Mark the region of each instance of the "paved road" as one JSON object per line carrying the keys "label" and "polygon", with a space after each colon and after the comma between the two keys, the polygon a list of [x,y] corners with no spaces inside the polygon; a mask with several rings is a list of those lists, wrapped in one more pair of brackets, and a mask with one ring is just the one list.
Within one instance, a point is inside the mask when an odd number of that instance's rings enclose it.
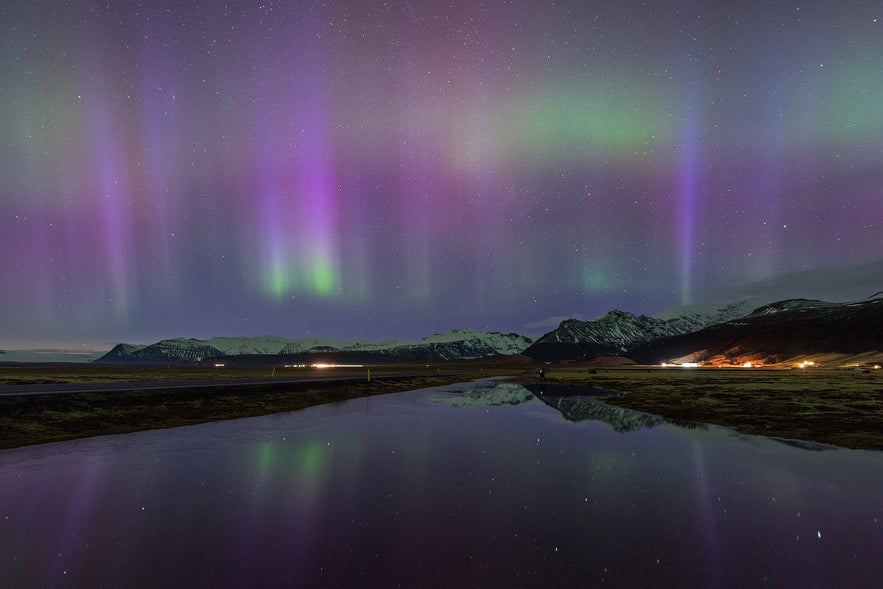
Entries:
{"label": "paved road", "polygon": [[[63,383],[12,385],[0,385],[0,396],[12,396],[120,391],[149,390],[213,387],[266,385],[271,384],[313,382],[325,382],[349,380],[366,380],[366,374],[341,376],[241,378],[177,380],[106,382]],[[372,377],[372,379],[421,376],[415,373]]]}

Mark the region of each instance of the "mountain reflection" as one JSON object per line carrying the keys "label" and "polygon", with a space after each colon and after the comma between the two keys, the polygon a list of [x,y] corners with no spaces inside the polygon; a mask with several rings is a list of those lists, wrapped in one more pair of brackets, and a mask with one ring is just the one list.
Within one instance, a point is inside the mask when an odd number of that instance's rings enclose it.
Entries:
{"label": "mountain reflection", "polygon": [[695,430],[703,430],[708,428],[707,424],[697,422],[666,419],[662,417],[606,404],[599,397],[610,395],[611,391],[596,387],[572,385],[553,385],[529,384],[524,386],[546,404],[559,411],[566,420],[576,422],[590,420],[599,421],[607,424],[615,431],[622,433],[647,428],[652,428],[667,423],[684,429]]}
{"label": "mountain reflection", "polygon": [[[598,395],[609,394],[609,391],[587,387],[560,385],[519,384],[489,381],[472,382],[470,387],[454,397],[439,398],[438,401],[452,407],[463,409],[520,404],[538,400],[559,411],[566,420],[575,422],[593,420],[605,423],[618,432],[627,432],[645,428],[652,428],[667,422],[664,418],[609,405],[598,400]],[[691,428],[698,424],[689,424]]]}
{"label": "mountain reflection", "polygon": [[[686,430],[706,430],[710,427],[708,423],[663,418],[659,416],[639,412],[603,403],[598,397],[610,394],[607,390],[591,387],[581,387],[570,385],[551,385],[529,384],[524,387],[549,406],[559,411],[565,419],[575,422],[590,420],[600,421],[609,425],[616,431],[622,433],[647,428],[652,428],[666,423]],[[763,436],[768,440],[804,450],[817,452],[835,449],[837,447],[810,441]],[[732,436],[750,444],[757,443],[758,436],[742,434],[732,431]]]}
{"label": "mountain reflection", "polygon": [[478,407],[492,406],[515,405],[532,401],[536,398],[528,389],[521,385],[510,383],[499,383],[491,381],[482,381],[470,384],[470,388],[462,392],[460,396],[439,398],[439,401],[452,407],[463,409],[472,409]]}
{"label": "mountain reflection", "polygon": [[[469,410],[481,407],[512,406],[539,401],[561,413],[565,420],[573,422],[594,421],[605,423],[617,432],[623,433],[652,428],[665,424],[669,424],[685,430],[708,430],[711,426],[706,423],[667,418],[606,404],[600,399],[611,394],[610,390],[589,386],[550,384],[517,384],[487,379],[466,383],[462,390],[454,390],[456,396],[438,396],[435,401],[455,408]],[[809,441],[785,439],[774,437],[763,437],[768,440],[801,449],[817,452],[831,450],[836,447]],[[757,436],[741,434],[734,430],[729,434],[745,443],[754,444],[760,443]]]}
{"label": "mountain reflection", "polygon": [[661,417],[605,404],[596,397],[586,395],[566,396],[551,394],[544,392],[537,397],[551,407],[558,410],[567,421],[578,422],[588,420],[600,421],[606,423],[614,430],[621,433],[659,426],[668,422]]}

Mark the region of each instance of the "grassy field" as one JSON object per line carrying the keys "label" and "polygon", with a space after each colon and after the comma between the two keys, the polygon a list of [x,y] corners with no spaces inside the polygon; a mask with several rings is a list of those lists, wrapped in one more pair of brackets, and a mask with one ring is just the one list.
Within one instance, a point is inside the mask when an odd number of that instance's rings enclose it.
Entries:
{"label": "grassy field", "polygon": [[[315,369],[268,367],[128,367],[81,364],[0,365],[0,385],[9,388],[19,384],[206,380],[255,377],[357,376],[358,380],[330,382],[278,383],[253,385],[0,397],[0,449],[105,434],[121,433],[289,411],[323,403],[439,385],[502,374],[523,382],[536,382],[536,366],[522,358],[475,361],[372,366],[370,383],[366,368]],[[670,368],[646,367],[600,368],[546,365],[546,382],[606,388],[612,392],[606,403],[659,415],[677,423],[704,422],[732,427],[741,432],[826,443],[851,448],[883,450],[883,371],[814,369]]]}
{"label": "grassy field", "polygon": [[620,393],[604,399],[610,404],[662,416],[676,423],[703,422],[733,427],[740,432],[825,443],[850,448],[883,450],[883,371],[842,369],[684,368],[634,367],[612,368],[558,367],[546,366],[546,379],[548,383],[577,384],[599,387]]}

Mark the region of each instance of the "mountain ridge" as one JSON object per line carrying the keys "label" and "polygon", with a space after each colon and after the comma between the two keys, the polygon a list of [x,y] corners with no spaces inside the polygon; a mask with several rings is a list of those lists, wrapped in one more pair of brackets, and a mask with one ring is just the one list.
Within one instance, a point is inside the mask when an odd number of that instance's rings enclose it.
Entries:
{"label": "mountain ridge", "polygon": [[289,358],[322,355],[330,357],[350,359],[364,357],[377,361],[428,359],[471,359],[501,354],[508,355],[519,353],[532,343],[533,339],[516,333],[482,332],[467,327],[427,336],[415,342],[392,339],[376,342],[361,340],[342,341],[325,338],[292,339],[275,336],[243,337],[215,337],[204,340],[192,338],[171,338],[147,345],[120,343],[95,362],[100,363],[156,363],[200,361],[206,359],[243,359],[250,357],[284,356]]}
{"label": "mountain ridge", "polygon": [[662,318],[635,314],[615,309],[594,320],[588,321],[569,319],[562,322],[557,329],[542,336],[523,352],[527,356],[544,361],[602,356],[622,356],[639,344],[645,344],[660,338],[692,332],[710,325],[747,314],[754,299],[747,299],[734,303],[716,307],[705,312],[689,311],[681,315],[670,313]]}
{"label": "mountain ridge", "polygon": [[883,351],[883,299],[871,298],[856,302],[832,302],[800,298],[764,303],[752,298],[716,307],[688,307],[651,317],[614,309],[591,321],[566,319],[557,328],[534,340],[516,333],[482,332],[469,328],[461,328],[411,341],[390,339],[379,343],[360,340],[342,341],[323,338],[289,339],[276,336],[249,337],[218,337],[202,340],[191,338],[172,338],[147,345],[119,344],[95,362],[102,363],[172,363],[216,359],[220,361],[263,362],[277,355],[280,361],[295,363],[352,363],[466,359],[519,354],[538,362],[579,361],[600,357],[620,358],[645,364],[692,362],[731,364],[746,361],[770,364],[809,354],[848,355],[877,358]]}

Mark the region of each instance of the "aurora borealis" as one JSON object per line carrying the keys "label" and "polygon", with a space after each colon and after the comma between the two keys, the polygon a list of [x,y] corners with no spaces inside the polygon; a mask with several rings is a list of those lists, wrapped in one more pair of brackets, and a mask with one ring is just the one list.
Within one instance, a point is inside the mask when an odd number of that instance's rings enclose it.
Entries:
{"label": "aurora borealis", "polygon": [[0,7],[0,302],[0,346],[91,345],[224,335],[356,338],[418,337],[463,326],[535,334],[550,330],[554,317],[597,315],[615,307],[642,314],[707,299],[714,291],[794,273],[878,262],[883,256],[883,8],[879,2],[506,2],[132,2],[9,2]]}

